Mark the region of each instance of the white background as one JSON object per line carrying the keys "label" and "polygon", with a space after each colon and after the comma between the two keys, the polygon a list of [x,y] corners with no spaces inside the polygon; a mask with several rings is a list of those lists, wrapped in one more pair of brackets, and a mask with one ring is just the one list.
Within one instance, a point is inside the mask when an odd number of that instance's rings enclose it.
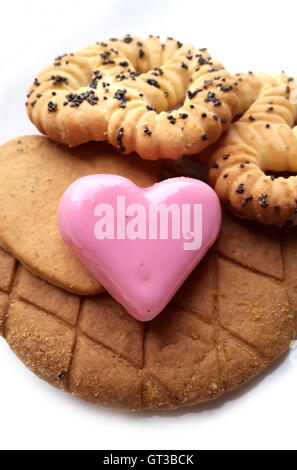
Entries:
{"label": "white background", "polygon": [[[24,103],[27,89],[38,72],[58,55],[75,50],[90,43],[129,33],[143,37],[151,33],[162,37],[171,36],[199,47],[208,47],[213,56],[222,61],[231,72],[254,70],[274,73],[284,69],[290,74],[297,74],[296,51],[297,7],[294,1],[253,0],[246,1],[128,0],[48,1],[22,1],[10,0],[1,3],[0,60],[0,143],[17,136],[37,132],[26,117]],[[297,422],[296,390],[297,382],[297,349],[284,357],[248,386],[212,404],[187,410],[167,413],[141,413],[135,414],[95,408],[48,386],[27,370],[9,349],[4,340],[0,338],[0,449],[219,449],[297,448],[296,428]]]}

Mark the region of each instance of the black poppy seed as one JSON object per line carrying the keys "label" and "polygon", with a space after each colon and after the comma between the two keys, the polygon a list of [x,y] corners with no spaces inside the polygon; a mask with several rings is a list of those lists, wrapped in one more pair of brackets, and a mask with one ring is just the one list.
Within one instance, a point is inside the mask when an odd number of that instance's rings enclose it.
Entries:
{"label": "black poppy seed", "polygon": [[127,91],[126,89],[118,89],[115,93],[113,97],[113,98],[118,100],[119,102],[120,100],[120,108],[126,108],[126,104],[128,100],[128,98],[129,97],[125,96]]}
{"label": "black poppy seed", "polygon": [[143,45],[143,43],[141,41],[137,41],[137,45],[138,47],[142,47]]}
{"label": "black poppy seed", "polygon": [[156,111],[156,108],[149,105],[146,105],[146,109],[150,111]]}
{"label": "black poppy seed", "polygon": [[177,47],[180,48],[183,46],[183,45],[184,44],[179,41],[177,41]]}
{"label": "black poppy seed", "polygon": [[133,40],[133,39],[129,34],[124,37],[123,42],[127,44],[131,43]]}
{"label": "black poppy seed", "polygon": [[275,180],[275,176],[273,175],[270,176],[270,177],[273,182]]}
{"label": "black poppy seed", "polygon": [[57,104],[56,104],[51,101],[49,101],[48,104],[48,110],[49,112],[53,112],[57,110]]}
{"label": "black poppy seed", "polygon": [[31,102],[31,106],[34,107],[37,101],[38,100],[34,100]]}
{"label": "black poppy seed", "polygon": [[67,106],[68,104],[67,100],[66,102],[65,100],[63,103],[63,106]]}
{"label": "black poppy seed", "polygon": [[201,138],[202,141],[207,141],[208,139],[207,135],[205,133]]}
{"label": "black poppy seed", "polygon": [[214,120],[218,120],[219,116],[216,114],[214,114],[213,117]]}
{"label": "black poppy seed", "polygon": [[201,88],[199,89],[197,89],[192,92],[189,90],[187,93],[189,99],[191,100],[199,93],[203,91]]}
{"label": "black poppy seed", "polygon": [[247,202],[253,199],[253,196],[252,195],[248,195],[250,196],[245,196],[247,197],[243,198],[241,202],[242,202],[242,206],[244,206],[248,203]]}
{"label": "black poppy seed", "polygon": [[222,91],[225,93],[226,93],[230,92],[233,88],[231,84],[229,87],[225,87],[221,86],[220,89]]}
{"label": "black poppy seed", "polygon": [[179,116],[183,119],[187,119],[188,118],[188,114],[184,113],[180,113]]}
{"label": "black poppy seed", "polygon": [[144,133],[150,136],[152,133],[146,125],[144,128]]}
{"label": "black poppy seed", "polygon": [[199,65],[211,65],[211,63],[201,55],[198,55],[198,59],[197,61]]}
{"label": "black poppy seed", "polygon": [[51,96],[55,96],[56,94],[57,93],[53,91],[51,94],[53,95]]}
{"label": "black poppy seed", "polygon": [[239,185],[236,190],[237,193],[240,194],[244,193],[245,189],[245,185],[243,183],[239,184]]}
{"label": "black poppy seed", "polygon": [[222,176],[225,178],[229,177],[228,176],[228,173],[226,173]]}
{"label": "black poppy seed", "polygon": [[190,106],[191,109],[194,109],[195,107],[192,103]]}
{"label": "black poppy seed", "polygon": [[245,164],[249,164],[251,162],[249,160],[245,160],[244,162]]}
{"label": "black poppy seed", "polygon": [[34,80],[34,85],[36,86],[40,86],[40,82],[39,81],[36,77]]}
{"label": "black poppy seed", "polygon": [[259,203],[263,208],[264,208],[268,207],[268,203],[266,199],[268,194],[264,193],[258,197]]}
{"label": "black poppy seed", "polygon": [[59,61],[64,58],[64,57],[68,55],[66,52],[65,54],[57,55],[59,56],[55,57],[54,61]]}
{"label": "black poppy seed", "polygon": [[148,84],[157,88],[160,88],[159,83],[154,79],[149,78],[149,79],[146,80],[146,81]]}
{"label": "black poppy seed", "polygon": [[61,380],[65,377],[65,372],[66,371],[62,370],[58,373],[57,377],[60,381]]}
{"label": "black poppy seed", "polygon": [[250,115],[249,118],[250,121],[255,121],[255,119],[253,115]]}
{"label": "black poppy seed", "polygon": [[203,119],[207,117],[207,113],[202,113],[201,116]]}
{"label": "black poppy seed", "polygon": [[188,68],[188,66],[183,62],[182,61],[180,65],[181,67],[182,68],[183,68],[187,70]]}
{"label": "black poppy seed", "polygon": [[164,91],[164,96],[167,97],[168,96],[168,92],[166,91]]}
{"label": "black poppy seed", "polygon": [[223,160],[227,160],[230,156],[230,154],[226,154],[223,156]]}
{"label": "black poppy seed", "polygon": [[67,95],[66,96],[67,101],[70,103],[70,107],[79,107],[84,100],[86,100],[89,104],[94,105],[98,102],[99,98],[95,95],[93,90],[88,90],[90,91],[82,92],[81,94],[71,93]]}
{"label": "black poppy seed", "polygon": [[119,65],[122,67],[126,67],[130,64],[126,61],[121,61],[120,63],[119,61]]}
{"label": "black poppy seed", "polygon": [[267,129],[270,128],[270,124],[268,122],[265,126]]}
{"label": "black poppy seed", "polygon": [[219,98],[217,98],[214,92],[211,92],[209,91],[207,96],[208,97],[203,100],[208,103],[208,102],[212,102],[214,105],[215,106],[221,106],[222,103],[221,102]]}
{"label": "black poppy seed", "polygon": [[269,106],[267,110],[269,112],[273,111],[274,109],[274,107],[273,106]]}
{"label": "black poppy seed", "polygon": [[43,95],[39,93],[36,95],[37,98],[41,98],[42,96]]}
{"label": "black poppy seed", "polygon": [[223,125],[227,123],[226,119],[222,119],[221,122]]}
{"label": "black poppy seed", "polygon": [[111,52],[107,51],[104,52],[100,54],[101,58],[106,59],[111,55]]}
{"label": "black poppy seed", "polygon": [[275,210],[277,210],[281,207],[277,204],[274,204],[273,206]]}
{"label": "black poppy seed", "polygon": [[214,162],[212,166],[212,168],[217,169],[219,168],[219,164],[216,162]]}
{"label": "black poppy seed", "polygon": [[93,89],[96,89],[97,87],[98,82],[97,78],[93,79],[92,79],[89,84],[89,87]]}
{"label": "black poppy seed", "polygon": [[124,128],[122,127],[120,127],[118,131],[116,139],[117,141],[117,149],[119,152],[123,152],[125,151],[125,147],[124,147],[122,142],[124,133]]}
{"label": "black poppy seed", "polygon": [[93,96],[91,95],[90,97],[86,98],[87,102],[91,105],[93,105],[98,104],[96,103],[100,100],[99,99],[98,97],[93,95]]}
{"label": "black poppy seed", "polygon": [[245,164],[244,163],[240,163],[240,168],[244,168],[245,166]]}
{"label": "black poppy seed", "polygon": [[143,49],[139,49],[138,54],[139,58],[142,58],[145,54],[145,53]]}
{"label": "black poppy seed", "polygon": [[168,119],[170,123],[174,125],[176,121],[176,120],[173,115],[168,115],[167,118]]}
{"label": "black poppy seed", "polygon": [[155,66],[154,71],[158,73],[154,74],[157,76],[165,74],[164,73],[164,72],[160,67],[156,67]]}
{"label": "black poppy seed", "polygon": [[51,79],[56,86],[56,84],[60,84],[64,83],[67,84],[68,82],[67,78],[59,75],[54,76],[54,74],[51,78]]}

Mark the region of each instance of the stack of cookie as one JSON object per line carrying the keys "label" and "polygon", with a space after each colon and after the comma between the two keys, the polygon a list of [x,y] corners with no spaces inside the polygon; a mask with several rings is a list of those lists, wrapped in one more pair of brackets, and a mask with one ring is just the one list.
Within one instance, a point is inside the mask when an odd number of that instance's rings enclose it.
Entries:
{"label": "stack of cookie", "polygon": [[[297,108],[293,95],[292,79],[283,73],[275,77],[252,73],[232,75],[204,49],[199,50],[169,38],[163,43],[156,36],[142,40],[126,35],[122,40],[113,39],[87,47],[73,54],[62,55],[37,76],[29,90],[27,108],[30,119],[45,136],[36,135],[16,138],[0,147],[0,269],[0,333],[20,359],[34,372],[52,385],[98,405],[131,409],[171,409],[208,401],[240,386],[255,376],[288,348],[297,331],[297,285],[296,258],[297,190],[296,177],[284,173],[297,171]],[[209,171],[209,180],[224,206],[221,232],[217,241],[161,313],[151,321],[141,322],[132,317],[105,289],[67,245],[60,239],[57,212],[62,195],[75,180],[93,174],[118,175],[133,181],[138,186],[146,188],[161,180],[164,158],[176,161],[171,168],[182,173],[183,163],[189,157],[204,164]]]}

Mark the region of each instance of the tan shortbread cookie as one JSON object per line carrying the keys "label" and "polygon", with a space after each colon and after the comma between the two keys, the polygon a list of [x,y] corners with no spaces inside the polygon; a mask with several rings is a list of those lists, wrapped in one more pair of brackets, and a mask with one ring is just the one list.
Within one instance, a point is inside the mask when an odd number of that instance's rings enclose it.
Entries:
{"label": "tan shortbread cookie", "polygon": [[135,150],[144,159],[171,158],[176,159],[184,155],[196,154],[218,140],[236,114],[243,113],[256,98],[262,86],[261,79],[254,74],[231,75],[220,62],[212,58],[206,49],[199,49],[169,38],[164,43],[157,37],[151,36],[144,40],[135,37],[127,36],[120,40],[110,40],[90,45],[74,53],[57,57],[55,61],[37,75],[28,92],[27,111],[30,119],[42,133],[57,141],[73,146],[92,140],[108,141],[122,152],[128,154]]}
{"label": "tan shortbread cookie", "polygon": [[11,140],[0,147],[0,246],[10,252],[32,272],[56,285],[79,294],[93,294],[104,291],[102,287],[86,269],[78,259],[60,239],[56,218],[56,214],[60,199],[63,193],[72,182],[85,175],[99,173],[117,174],[129,178],[141,187],[149,186],[160,180],[160,169],[158,163],[142,161],[136,154],[123,157],[112,147],[103,143],[89,143],[71,150],[67,147],[56,143],[43,136],[26,136]]}
{"label": "tan shortbread cookie", "polygon": [[220,198],[221,202],[227,205],[233,213],[240,217],[261,222],[270,225],[297,225],[297,105],[294,97],[293,77],[288,77],[284,72],[273,78],[272,83],[266,85],[262,90],[257,99],[241,118],[231,126],[229,130],[221,140],[214,148],[209,163],[209,182],[214,188]]}
{"label": "tan shortbread cookie", "polygon": [[214,250],[208,254],[166,309],[154,320],[146,324],[140,323],[127,314],[120,305],[107,294],[88,297],[80,297],[57,288],[31,274],[10,255],[0,250],[0,332],[17,355],[30,369],[47,382],[80,398],[102,406],[130,409],[170,409],[209,401],[237,388],[254,377],[287,349],[297,330],[297,316],[296,229],[285,232],[237,219],[230,215],[224,215],[222,232]]}

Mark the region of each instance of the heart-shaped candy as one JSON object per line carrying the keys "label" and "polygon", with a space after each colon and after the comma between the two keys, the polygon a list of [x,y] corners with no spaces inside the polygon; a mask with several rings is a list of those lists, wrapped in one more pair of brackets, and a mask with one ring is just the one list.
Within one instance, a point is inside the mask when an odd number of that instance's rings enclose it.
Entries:
{"label": "heart-shaped candy", "polygon": [[217,238],[221,221],[221,208],[217,195],[206,183],[190,178],[172,178],[156,184],[148,188],[141,189],[129,180],[120,176],[99,174],[84,177],[71,184],[62,197],[58,212],[58,222],[62,239],[74,252],[90,271],[103,285],[110,294],[133,316],[141,321],[149,321],[161,312],[191,272],[200,261]]}

